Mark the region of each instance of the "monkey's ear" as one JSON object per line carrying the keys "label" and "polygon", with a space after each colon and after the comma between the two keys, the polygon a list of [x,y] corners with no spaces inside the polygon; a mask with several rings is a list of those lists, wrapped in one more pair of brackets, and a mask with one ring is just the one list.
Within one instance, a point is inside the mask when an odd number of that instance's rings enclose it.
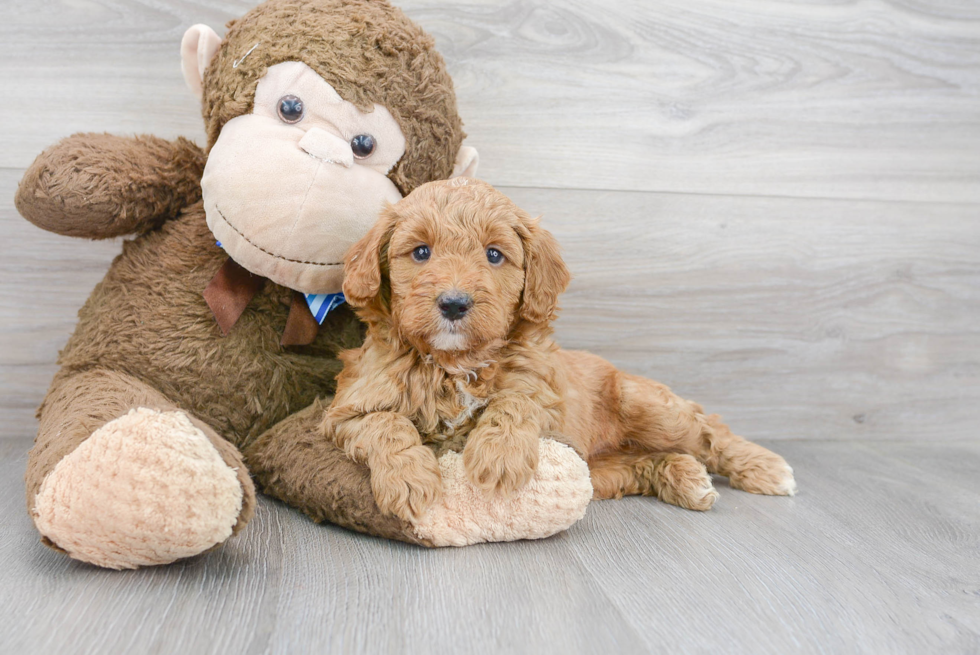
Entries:
{"label": "monkey's ear", "polygon": [[528,233],[524,237],[525,261],[525,280],[520,315],[523,319],[533,323],[547,323],[555,318],[559,296],[567,287],[571,279],[570,274],[561,257],[559,245],[551,233],[538,225],[538,220],[527,217],[524,223]]}
{"label": "monkey's ear", "polygon": [[203,75],[208,65],[220,47],[221,39],[213,29],[206,25],[196,24],[187,29],[182,39],[181,46],[182,71],[186,83],[198,99],[202,98],[203,92]]}
{"label": "monkey's ear", "polygon": [[475,148],[468,146],[461,146],[456,158],[453,171],[451,177],[475,177],[479,161],[479,155]]}
{"label": "monkey's ear", "polygon": [[382,283],[382,252],[386,250],[397,220],[397,215],[392,205],[388,204],[382,211],[379,218],[366,235],[351,247],[344,258],[344,278],[342,289],[347,303],[354,307],[361,308],[366,307],[380,296]]}

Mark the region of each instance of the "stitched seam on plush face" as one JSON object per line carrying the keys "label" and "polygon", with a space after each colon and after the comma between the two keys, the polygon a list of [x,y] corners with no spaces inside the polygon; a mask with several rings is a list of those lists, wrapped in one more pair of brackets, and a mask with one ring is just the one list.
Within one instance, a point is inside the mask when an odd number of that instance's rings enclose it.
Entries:
{"label": "stitched seam on plush face", "polygon": [[317,161],[317,168],[310,177],[310,181],[302,200],[297,207],[294,219],[289,229],[291,234],[302,219],[304,206],[308,200],[310,191],[316,182],[317,181],[317,177],[324,164],[325,160],[316,157],[307,152]]}
{"label": "stitched seam on plush face", "polygon": [[332,263],[326,263],[293,259],[281,256],[269,251],[253,242],[244,234],[233,225],[223,214],[216,204],[214,209],[218,216],[234,231],[244,240],[250,245],[273,258],[293,263],[296,263],[319,266],[342,266],[344,262]]}

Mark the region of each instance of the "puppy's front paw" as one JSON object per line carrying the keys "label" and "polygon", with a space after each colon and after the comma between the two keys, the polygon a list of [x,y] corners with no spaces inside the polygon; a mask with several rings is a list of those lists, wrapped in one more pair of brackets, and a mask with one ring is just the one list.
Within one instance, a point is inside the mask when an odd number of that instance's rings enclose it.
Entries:
{"label": "puppy's front paw", "polygon": [[539,451],[538,438],[522,438],[496,426],[477,427],[469,436],[463,451],[464,468],[468,478],[476,486],[484,490],[508,496],[525,486],[533,476],[537,466]]}
{"label": "puppy's front paw", "polygon": [[371,467],[371,484],[377,505],[382,513],[397,516],[405,521],[414,522],[441,497],[442,483],[438,461],[430,449],[419,444],[401,451],[381,463]]}

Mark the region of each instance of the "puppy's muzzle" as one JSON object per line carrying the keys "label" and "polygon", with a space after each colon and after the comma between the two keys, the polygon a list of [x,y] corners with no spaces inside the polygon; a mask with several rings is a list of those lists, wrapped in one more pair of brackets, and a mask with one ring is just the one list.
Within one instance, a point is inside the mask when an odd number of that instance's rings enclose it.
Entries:
{"label": "puppy's muzzle", "polygon": [[452,291],[441,294],[437,299],[437,304],[443,316],[450,321],[456,321],[462,319],[465,315],[473,306],[473,301],[470,295],[464,293]]}

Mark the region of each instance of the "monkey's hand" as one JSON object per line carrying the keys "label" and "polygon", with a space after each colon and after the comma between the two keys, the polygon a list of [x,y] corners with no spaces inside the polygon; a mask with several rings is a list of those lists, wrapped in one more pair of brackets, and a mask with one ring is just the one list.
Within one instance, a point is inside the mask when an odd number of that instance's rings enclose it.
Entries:
{"label": "monkey's hand", "polygon": [[202,198],[200,183],[206,158],[200,147],[183,137],[170,141],[151,136],[122,137],[105,134],[87,133],[70,136],[40,154],[26,172],[20,183],[15,200],[18,211],[28,220],[39,227],[63,235],[100,239],[147,231],[178,215],[180,210]]}

